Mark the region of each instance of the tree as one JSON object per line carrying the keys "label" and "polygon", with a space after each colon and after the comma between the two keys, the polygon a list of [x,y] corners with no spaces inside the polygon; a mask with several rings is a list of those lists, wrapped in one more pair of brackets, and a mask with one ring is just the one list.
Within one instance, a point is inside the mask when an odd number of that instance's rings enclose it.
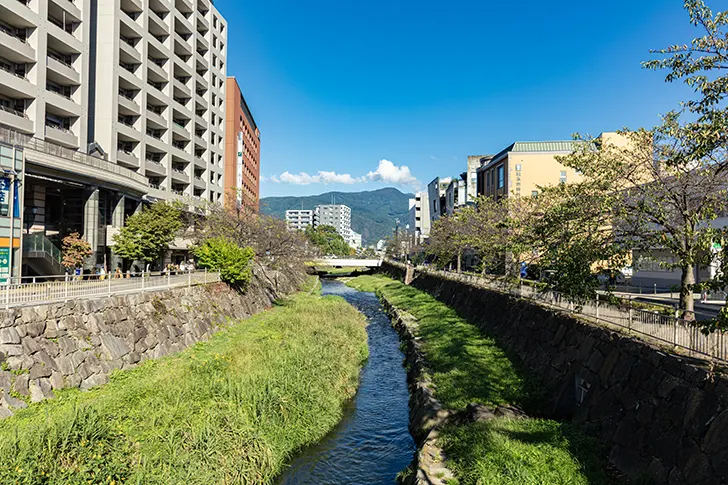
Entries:
{"label": "tree", "polygon": [[336,230],[333,226],[327,225],[323,225],[315,227],[309,225],[305,231],[305,235],[309,242],[320,250],[322,254],[326,255],[343,256],[347,256],[351,254],[351,248],[340,234]]}
{"label": "tree", "polygon": [[[722,238],[720,231],[711,225],[711,221],[728,210],[726,195],[728,166],[720,162],[726,158],[721,150],[705,152],[700,133],[694,131],[690,125],[681,124],[678,114],[672,113],[664,118],[663,124],[650,131],[642,129],[635,132],[623,131],[619,133],[628,143],[600,143],[588,137],[582,137],[575,151],[561,160],[566,165],[582,171],[586,182],[573,188],[589,196],[579,206],[578,218],[581,222],[590,221],[589,230],[609,225],[616,245],[649,253],[658,247],[674,255],[674,261],[660,261],[662,268],[681,270],[680,299],[679,306],[686,318],[694,318],[693,292],[695,288],[695,269],[711,263],[711,243]],[[589,207],[597,207],[604,215],[595,214]],[[587,191],[589,187],[602,190],[601,194]],[[604,232],[596,232],[592,240],[603,237]]]}
{"label": "tree", "polygon": [[114,253],[125,259],[143,261],[149,263],[161,259],[169,249],[169,246],[183,226],[183,222],[180,210],[175,206],[166,202],[156,202],[141,211],[127,218],[124,226],[114,237],[115,244],[113,249]]}
{"label": "tree", "polygon": [[434,256],[439,266],[443,267],[455,261],[458,273],[462,270],[462,257],[464,252],[470,248],[475,223],[474,219],[475,209],[470,205],[459,209],[453,214],[439,218],[432,226],[427,247],[427,253]]}
{"label": "tree", "polygon": [[81,237],[78,232],[74,232],[62,239],[62,255],[63,253],[62,265],[69,270],[71,270],[82,267],[84,265],[85,259],[92,255],[93,251],[90,244]]}
{"label": "tree", "polygon": [[255,255],[253,249],[249,247],[242,248],[233,241],[223,237],[215,237],[207,240],[202,244],[194,249],[195,254],[201,267],[220,271],[221,280],[232,286],[242,289],[246,287],[250,280],[251,274],[250,262]]}

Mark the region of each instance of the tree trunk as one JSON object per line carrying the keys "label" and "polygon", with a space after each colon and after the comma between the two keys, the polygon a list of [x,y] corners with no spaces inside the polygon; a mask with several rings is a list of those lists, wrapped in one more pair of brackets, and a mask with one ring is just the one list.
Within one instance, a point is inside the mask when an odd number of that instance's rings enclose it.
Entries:
{"label": "tree trunk", "polygon": [[461,272],[462,264],[462,252],[463,251],[459,250],[457,256],[457,272],[459,273]]}
{"label": "tree trunk", "polygon": [[682,266],[680,297],[679,308],[683,314],[683,318],[687,320],[695,320],[694,307],[693,289],[695,282],[694,264],[686,264]]}

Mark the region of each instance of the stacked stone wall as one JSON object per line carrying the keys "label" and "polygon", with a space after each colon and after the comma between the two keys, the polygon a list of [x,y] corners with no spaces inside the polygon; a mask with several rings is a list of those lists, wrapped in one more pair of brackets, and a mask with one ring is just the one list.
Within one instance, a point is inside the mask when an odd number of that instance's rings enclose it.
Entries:
{"label": "stacked stone wall", "polygon": [[0,311],[0,418],[10,416],[14,410],[53,396],[53,390],[69,387],[85,389],[106,383],[110,372],[117,369],[128,369],[143,361],[172,354],[208,337],[231,319],[242,319],[270,307],[275,299],[296,289],[302,281],[302,272],[270,272],[256,271],[251,287],[243,294],[219,283],[155,292],[133,294],[11,309]]}
{"label": "stacked stone wall", "polygon": [[[635,338],[592,324],[572,315],[550,309],[494,291],[425,273],[417,273],[412,286],[429,293],[493,336],[508,353],[527,368],[546,392],[547,401],[540,413],[545,417],[570,419],[591,429],[607,445],[610,463],[629,478],[648,477],[655,483],[708,485],[728,483],[728,449],[725,445],[728,431],[728,381],[722,374],[724,370],[699,360],[674,354]],[[405,273],[402,267],[385,264],[382,270],[402,280]]]}

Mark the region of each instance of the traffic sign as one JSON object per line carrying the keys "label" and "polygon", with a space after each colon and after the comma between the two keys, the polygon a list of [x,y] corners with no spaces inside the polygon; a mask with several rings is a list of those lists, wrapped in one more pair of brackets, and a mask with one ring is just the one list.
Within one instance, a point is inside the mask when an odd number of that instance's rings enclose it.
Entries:
{"label": "traffic sign", "polygon": [[0,247],[0,277],[8,277],[10,274],[10,248],[4,247]]}

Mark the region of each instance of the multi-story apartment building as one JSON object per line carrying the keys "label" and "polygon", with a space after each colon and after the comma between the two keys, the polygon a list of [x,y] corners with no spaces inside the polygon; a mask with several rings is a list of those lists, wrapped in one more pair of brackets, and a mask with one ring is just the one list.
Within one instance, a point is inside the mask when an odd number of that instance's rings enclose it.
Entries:
{"label": "multi-story apartment building", "polygon": [[351,238],[349,242],[350,247],[354,249],[361,249],[362,247],[362,235],[359,233],[352,231],[351,232]]}
{"label": "multi-story apartment building", "polygon": [[553,185],[581,180],[581,175],[573,169],[566,167],[555,158],[559,155],[566,155],[572,152],[574,146],[572,141],[546,141],[542,142],[516,142],[493,157],[489,162],[478,169],[477,194],[492,197],[497,200],[511,196],[537,196],[540,186]]}
{"label": "multi-story apartment building", "polygon": [[23,230],[23,272],[30,274],[61,273],[58,255],[61,237],[77,231],[92,245],[94,252],[88,264],[116,265],[110,249],[114,234],[145,200],[174,199],[181,196],[222,202],[225,101],[226,22],[208,0],[92,0],[0,0],[0,119],[0,146],[20,148],[24,156],[23,169],[13,176],[20,181],[18,203]]}
{"label": "multi-story apartment building", "polygon": [[315,208],[314,215],[314,222],[315,226],[328,225],[334,227],[339,234],[343,237],[346,242],[351,241],[351,210],[348,206],[339,204],[330,204],[328,205],[320,205]]}
{"label": "multi-story apartment building", "polygon": [[260,133],[235,77],[228,77],[226,93],[225,168],[225,204],[229,207],[241,206],[256,213],[259,209],[260,167]]}
{"label": "multi-story apartment building", "polygon": [[301,230],[305,230],[309,226],[314,224],[314,210],[286,210],[285,218],[287,225],[290,229]]}
{"label": "multi-story apartment building", "polygon": [[474,202],[478,195],[477,186],[477,172],[480,167],[488,164],[492,159],[494,155],[474,155],[467,157],[467,195],[466,193],[467,198],[466,202]]}
{"label": "multi-story apartment building", "polygon": [[464,173],[459,177],[453,177],[445,190],[445,214],[449,216],[453,214],[457,208],[464,206],[468,204],[468,173]]}
{"label": "multi-story apartment building", "polygon": [[431,224],[430,215],[430,206],[427,192],[422,191],[415,194],[414,198],[409,200],[409,225],[410,231],[414,234],[416,244],[429,237]]}
{"label": "multi-story apartment building", "polygon": [[437,177],[428,184],[428,200],[430,204],[429,210],[431,223],[435,221],[446,214],[446,199],[445,201],[446,191],[448,186],[452,180],[450,177],[441,178]]}

